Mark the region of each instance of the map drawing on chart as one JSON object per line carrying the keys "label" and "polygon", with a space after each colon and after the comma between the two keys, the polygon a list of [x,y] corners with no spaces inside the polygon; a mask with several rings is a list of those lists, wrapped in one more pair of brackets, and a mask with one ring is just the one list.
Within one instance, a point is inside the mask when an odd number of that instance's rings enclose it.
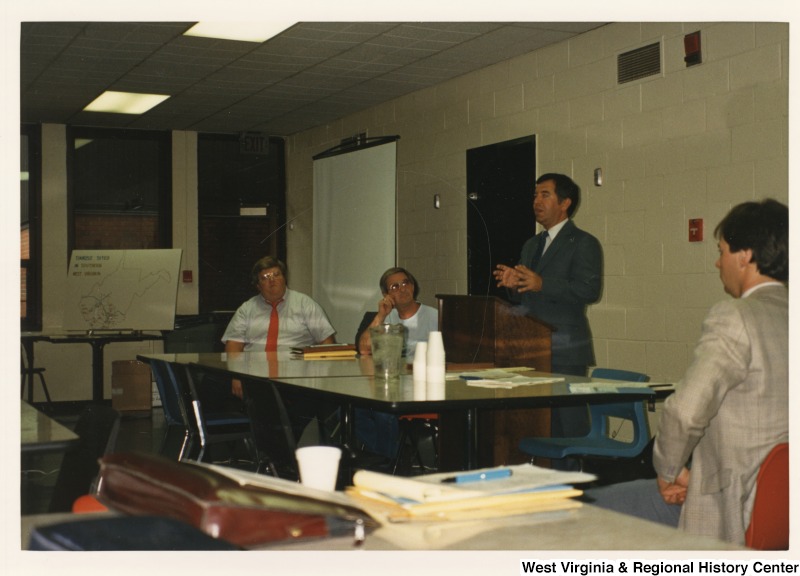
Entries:
{"label": "map drawing on chart", "polygon": [[69,301],[65,309],[65,329],[103,330],[172,329],[174,325],[178,270],[180,265],[180,250],[107,250],[103,251],[74,251],[71,259],[68,279],[69,287]]}

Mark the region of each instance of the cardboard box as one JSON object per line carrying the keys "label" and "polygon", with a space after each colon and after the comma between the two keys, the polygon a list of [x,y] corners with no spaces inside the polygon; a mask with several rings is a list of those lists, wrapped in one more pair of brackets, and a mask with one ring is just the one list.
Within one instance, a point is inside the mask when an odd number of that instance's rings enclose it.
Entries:
{"label": "cardboard box", "polygon": [[112,362],[112,407],[119,411],[137,411],[150,410],[152,403],[152,388],[151,371],[148,364],[135,360],[120,360]]}

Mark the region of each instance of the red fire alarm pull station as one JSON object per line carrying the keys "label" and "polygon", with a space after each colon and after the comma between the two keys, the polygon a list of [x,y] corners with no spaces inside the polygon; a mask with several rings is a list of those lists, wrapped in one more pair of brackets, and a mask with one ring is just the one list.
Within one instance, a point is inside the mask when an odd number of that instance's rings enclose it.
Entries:
{"label": "red fire alarm pull station", "polygon": [[689,242],[699,242],[703,240],[703,219],[689,219]]}
{"label": "red fire alarm pull station", "polygon": [[703,63],[702,62],[701,37],[700,31],[696,31],[684,36],[684,43],[685,55],[684,60],[687,67]]}
{"label": "red fire alarm pull station", "polygon": [[193,277],[192,270],[183,270],[182,273],[182,279],[184,283],[190,283],[193,281]]}

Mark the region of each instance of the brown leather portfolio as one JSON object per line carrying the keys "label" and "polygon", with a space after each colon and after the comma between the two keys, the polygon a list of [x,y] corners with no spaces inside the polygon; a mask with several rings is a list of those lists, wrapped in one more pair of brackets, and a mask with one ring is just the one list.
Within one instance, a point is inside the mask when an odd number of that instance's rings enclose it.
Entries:
{"label": "brown leather portfolio", "polygon": [[103,457],[100,461],[100,475],[97,491],[97,498],[109,508],[132,515],[157,515],[180,520],[198,528],[210,535],[242,547],[252,547],[278,541],[351,535],[357,540],[378,523],[359,508],[310,496],[258,485],[243,485],[233,479],[206,466],[176,461],[146,453],[118,453]]}

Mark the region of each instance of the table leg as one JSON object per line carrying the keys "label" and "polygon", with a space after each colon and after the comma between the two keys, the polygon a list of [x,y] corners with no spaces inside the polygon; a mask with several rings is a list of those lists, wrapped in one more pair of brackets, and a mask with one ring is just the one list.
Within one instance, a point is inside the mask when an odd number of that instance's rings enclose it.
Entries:
{"label": "table leg", "polygon": [[25,377],[27,381],[28,398],[28,402],[32,404],[33,400],[34,374],[31,368],[34,366],[34,340],[23,338],[22,341],[22,345],[25,352],[28,370],[26,372]]}
{"label": "table leg", "polygon": [[466,413],[465,469],[470,470],[477,468],[478,427],[477,408],[469,408]]}
{"label": "table leg", "polygon": [[104,349],[106,342],[101,340],[93,340],[90,342],[92,349],[92,379],[93,401],[101,403],[104,399]]}

